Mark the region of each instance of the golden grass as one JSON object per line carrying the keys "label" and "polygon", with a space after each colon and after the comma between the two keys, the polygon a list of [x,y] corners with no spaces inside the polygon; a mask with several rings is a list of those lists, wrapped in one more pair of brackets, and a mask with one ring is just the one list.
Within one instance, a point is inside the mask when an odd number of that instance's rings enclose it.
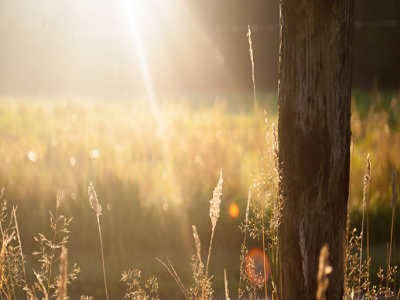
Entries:
{"label": "golden grass", "polygon": [[[68,238],[64,237],[58,240],[58,235],[67,233],[71,220],[60,215],[58,211],[61,200],[70,213],[74,204],[87,196],[86,187],[91,179],[99,187],[108,213],[117,202],[112,199],[126,197],[137,188],[135,196],[141,207],[149,206],[156,211],[174,210],[177,216],[184,214],[191,221],[190,214],[182,208],[192,203],[195,199],[207,197],[216,179],[215,170],[224,167],[224,199],[234,199],[246,207],[243,226],[244,238],[240,259],[239,298],[257,299],[259,291],[267,293],[266,280],[254,271],[254,261],[247,259],[246,237],[262,237],[271,259],[272,294],[275,300],[279,298],[280,259],[279,254],[279,226],[283,205],[276,185],[280,175],[277,154],[279,146],[273,125],[271,135],[267,127],[254,134],[253,117],[239,112],[227,113],[221,104],[196,110],[188,104],[163,104],[162,111],[165,118],[159,125],[144,103],[129,104],[125,102],[115,104],[79,104],[75,102],[34,104],[29,110],[27,102],[11,103],[1,102],[0,135],[5,142],[0,145],[1,179],[5,184],[8,195],[17,202],[27,199],[19,210],[32,212],[35,217],[44,215],[46,207],[41,201],[37,209],[35,200],[42,198],[45,204],[57,187],[60,190],[55,213],[50,215],[53,237],[49,239],[43,234],[35,238],[41,248],[36,252],[43,264],[40,270],[34,272],[36,283],[29,287],[26,282],[25,259],[22,249],[15,208],[11,212],[7,227],[1,229],[0,277],[2,297],[8,300],[15,298],[15,288],[20,285],[24,288],[28,299],[67,298],[65,274],[54,276],[53,264],[67,260],[62,250]],[[392,264],[394,237],[397,182],[392,169],[399,169],[397,158],[399,137],[398,125],[389,124],[390,114],[397,114],[398,97],[393,99],[389,110],[373,108],[365,118],[353,107],[353,155],[351,207],[356,208],[365,203],[367,210],[367,261],[363,260],[363,229],[358,237],[355,232],[349,237],[348,264],[359,269],[348,278],[346,294],[350,298],[366,290],[369,297],[394,295],[391,288],[396,269]],[[212,299],[214,292],[208,272],[212,245],[217,220],[221,217],[221,222],[227,222],[223,215],[224,203],[220,202],[222,179],[222,173],[210,205],[211,235],[206,266],[202,263],[200,251],[200,235],[193,226],[196,252],[191,263],[195,284],[186,290],[186,275],[181,279],[169,259],[165,265],[188,299],[197,298]],[[369,267],[369,209],[375,210],[384,204],[392,205],[392,218],[386,270],[378,271],[379,287],[370,286]],[[123,272],[122,279],[129,285],[128,298],[150,296],[158,300],[158,282],[151,276],[142,288],[139,283],[140,270]],[[369,148],[375,175],[372,179],[368,162],[364,183],[357,179],[365,167],[359,167],[361,158]],[[94,190],[89,188],[89,201],[97,215],[101,244],[103,248],[99,218],[101,208]],[[108,299],[104,253],[102,248],[103,276]],[[10,262],[14,262],[19,270],[18,274],[11,273]],[[3,202],[1,220],[6,221],[6,203]],[[225,297],[229,298],[225,271],[222,287],[226,287]],[[268,166],[253,172],[259,161]],[[160,124],[168,127],[162,135],[158,135]],[[75,277],[79,270],[74,266],[69,276]],[[251,184],[255,197],[251,200],[249,188]],[[392,181],[392,193],[383,186],[389,186]],[[200,223],[196,228],[204,229],[206,224]],[[261,144],[257,136],[264,136]],[[204,201],[193,207],[204,206]],[[308,259],[305,251],[302,259]]]}

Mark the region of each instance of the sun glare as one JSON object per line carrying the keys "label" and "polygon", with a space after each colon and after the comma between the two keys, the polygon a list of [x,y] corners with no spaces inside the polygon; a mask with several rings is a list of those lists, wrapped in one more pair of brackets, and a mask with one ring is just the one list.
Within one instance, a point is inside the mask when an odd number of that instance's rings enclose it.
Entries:
{"label": "sun glare", "polygon": [[158,133],[161,137],[165,129],[165,122],[160,111],[152,79],[150,72],[143,41],[143,32],[154,30],[151,26],[155,26],[153,22],[149,22],[149,21],[157,18],[153,16],[150,13],[151,6],[150,5],[151,1],[132,1],[126,0],[123,2],[125,6],[126,20],[128,24],[134,47],[140,65],[140,69],[144,83],[148,101],[157,124]]}
{"label": "sun glare", "polygon": [[[123,6],[121,11],[124,13],[124,21],[129,33],[132,47],[132,54],[138,60],[141,75],[144,85],[149,106],[150,106],[157,128],[158,134],[163,145],[162,150],[164,160],[168,161],[170,154],[168,143],[167,121],[161,111],[155,85],[156,79],[161,78],[167,81],[171,80],[169,74],[173,74],[174,70],[168,66],[173,66],[174,57],[168,57],[167,44],[169,41],[169,35],[174,35],[172,31],[176,24],[182,16],[176,6],[179,1],[152,0],[123,0]],[[171,172],[169,180],[173,190],[179,190],[179,187],[175,186],[177,181],[175,174]],[[189,253],[192,240],[189,234],[184,233],[185,241],[185,248]],[[170,211],[169,203],[164,203],[162,207],[164,212]],[[185,220],[181,219],[182,224],[182,228],[188,228],[190,224]],[[180,195],[176,195],[176,203],[179,203]]]}

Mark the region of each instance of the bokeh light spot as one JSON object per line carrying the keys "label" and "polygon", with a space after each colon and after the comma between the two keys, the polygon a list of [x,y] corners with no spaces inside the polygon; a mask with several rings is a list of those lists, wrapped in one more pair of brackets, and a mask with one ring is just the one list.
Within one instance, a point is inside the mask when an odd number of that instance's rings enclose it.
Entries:
{"label": "bokeh light spot", "polygon": [[229,206],[228,211],[231,218],[237,218],[239,215],[239,208],[237,204],[235,203],[231,203]]}
{"label": "bokeh light spot", "polygon": [[163,209],[164,211],[168,211],[169,209],[169,205],[166,203],[163,204]]}
{"label": "bokeh light spot", "polygon": [[[270,273],[270,265],[269,260],[267,256],[260,248],[252,248],[248,253],[246,257],[246,271],[247,275],[252,282],[257,285],[262,285],[264,282],[264,280],[268,280]],[[265,261],[265,269],[266,273],[264,277],[264,259]]]}
{"label": "bokeh light spot", "polygon": [[37,162],[37,156],[35,152],[33,151],[29,151],[28,155],[28,159],[31,161],[35,163]]}
{"label": "bokeh light spot", "polygon": [[89,154],[91,158],[96,159],[98,159],[100,157],[100,153],[98,149],[94,149],[89,153],[91,154]]}

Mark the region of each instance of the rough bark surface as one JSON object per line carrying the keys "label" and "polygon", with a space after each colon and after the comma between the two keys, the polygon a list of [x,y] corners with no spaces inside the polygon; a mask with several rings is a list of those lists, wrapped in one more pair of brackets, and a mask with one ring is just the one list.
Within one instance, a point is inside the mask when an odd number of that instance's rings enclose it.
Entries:
{"label": "rough bark surface", "polygon": [[309,299],[316,299],[318,263],[320,250],[325,243],[329,246],[331,264],[333,268],[327,293],[327,300],[342,299],[344,292],[347,203],[349,188],[350,146],[350,133],[352,62],[353,0],[281,0],[280,7],[281,19],[279,73],[279,126],[280,160],[283,178],[281,185],[285,205],[283,213],[280,242],[281,247],[282,289],[282,300]]}

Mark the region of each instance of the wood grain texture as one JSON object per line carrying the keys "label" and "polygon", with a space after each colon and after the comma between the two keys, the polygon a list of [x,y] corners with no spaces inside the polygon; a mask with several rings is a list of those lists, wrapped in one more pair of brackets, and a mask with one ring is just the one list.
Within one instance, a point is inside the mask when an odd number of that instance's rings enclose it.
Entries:
{"label": "wood grain texture", "polygon": [[[353,0],[332,0],[326,1],[312,0],[280,0],[280,47],[279,70],[279,124],[280,160],[283,178],[281,184],[285,205],[282,218],[281,241],[282,278],[283,300],[304,299],[315,299],[317,287],[318,257],[323,244],[328,244],[330,253],[330,262],[333,268],[327,293],[327,300],[342,299],[344,291],[347,205],[349,188],[351,91],[352,71]],[[302,219],[307,257],[307,281],[304,277],[300,244],[299,230]]]}

